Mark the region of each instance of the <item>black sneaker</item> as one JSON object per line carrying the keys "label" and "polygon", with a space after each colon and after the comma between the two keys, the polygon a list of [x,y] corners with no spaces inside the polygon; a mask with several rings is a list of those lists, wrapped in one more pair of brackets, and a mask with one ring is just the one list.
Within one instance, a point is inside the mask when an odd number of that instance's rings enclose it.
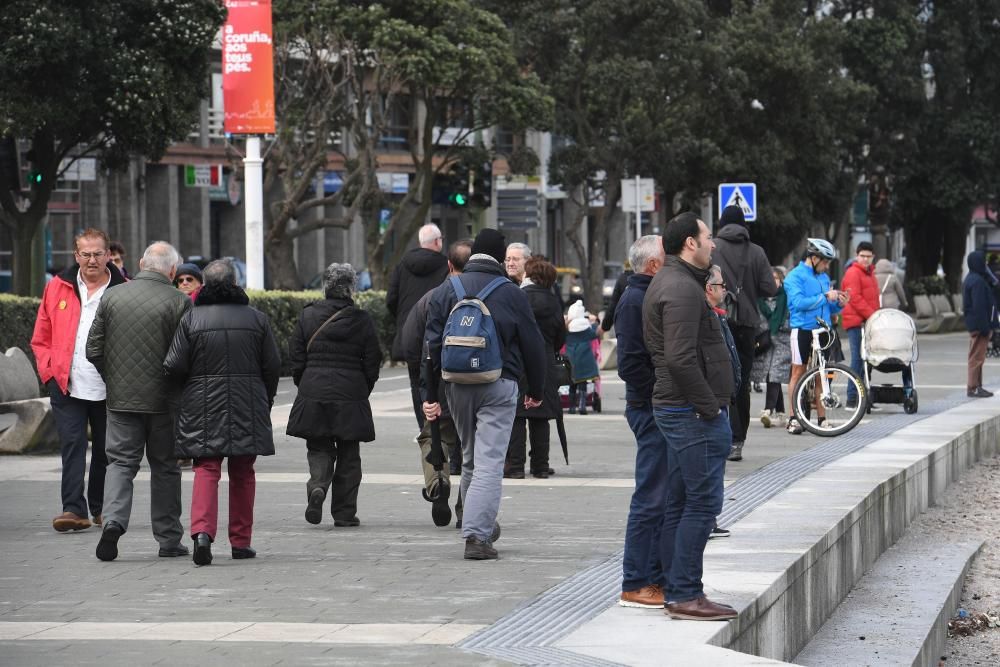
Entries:
{"label": "black sneaker", "polygon": [[339,519],[335,518],[334,523],[335,527],[356,527],[360,526],[360,519],[355,516],[350,518],[344,519]]}
{"label": "black sneaker", "polygon": [[474,537],[469,537],[466,541],[464,559],[473,560],[493,560],[498,559],[498,553],[490,541],[486,541],[480,540]]}
{"label": "black sneaker", "polygon": [[787,424],[786,429],[788,433],[796,435],[801,435],[804,430],[798,420],[794,418],[790,418]]}
{"label": "black sneaker", "polygon": [[305,511],[305,520],[313,525],[321,523],[323,505],[326,494],[323,488],[315,488],[309,495],[307,508]]}
{"label": "black sneaker", "polygon": [[971,398],[988,398],[993,396],[994,394],[980,386],[972,390],[967,390],[967,396]]}
{"label": "black sneaker", "polygon": [[731,532],[727,529],[721,528],[719,526],[715,526],[709,535],[709,539],[718,538],[729,537]]}
{"label": "black sneaker", "polygon": [[424,491],[424,497],[432,503],[431,513],[434,524],[439,527],[447,526],[451,522],[452,514],[451,509],[448,503],[450,495],[450,483],[439,483],[435,488],[435,494],[431,495]]}
{"label": "black sneaker", "polygon": [[731,449],[729,455],[727,456],[727,460],[733,462],[737,462],[743,460],[742,454],[743,442],[735,442],[731,445]]}
{"label": "black sneaker", "polygon": [[101,537],[96,549],[96,556],[103,561],[112,561],[117,558],[118,554],[117,544],[120,537],[124,534],[125,530],[117,523],[113,521],[109,521],[104,526]]}

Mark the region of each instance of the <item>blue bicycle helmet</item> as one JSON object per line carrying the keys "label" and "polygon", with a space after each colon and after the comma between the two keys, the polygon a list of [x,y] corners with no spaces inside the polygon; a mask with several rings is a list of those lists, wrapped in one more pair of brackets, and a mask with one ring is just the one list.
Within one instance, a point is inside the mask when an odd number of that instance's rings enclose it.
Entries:
{"label": "blue bicycle helmet", "polygon": [[807,255],[814,255],[827,260],[833,260],[837,258],[837,250],[831,243],[824,239],[816,238],[807,238]]}

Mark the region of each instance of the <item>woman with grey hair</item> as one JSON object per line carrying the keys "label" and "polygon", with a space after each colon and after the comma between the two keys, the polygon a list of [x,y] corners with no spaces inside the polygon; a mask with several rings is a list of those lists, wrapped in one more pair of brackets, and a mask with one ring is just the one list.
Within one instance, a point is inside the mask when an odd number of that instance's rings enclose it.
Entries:
{"label": "woman with grey hair", "polygon": [[354,305],[353,297],[356,287],[356,275],[352,265],[333,263],[324,272],[324,299],[308,305],[303,309],[290,341],[290,351],[293,380],[298,390],[289,418],[286,434],[306,439],[310,478],[307,484],[307,507],[304,518],[310,523],[319,525],[328,489],[332,488],[331,513],[336,527],[351,527],[361,525],[357,515],[357,498],[362,475],[359,443],[375,440],[373,417],[368,398],[378,378],[382,357],[374,321],[368,313]]}

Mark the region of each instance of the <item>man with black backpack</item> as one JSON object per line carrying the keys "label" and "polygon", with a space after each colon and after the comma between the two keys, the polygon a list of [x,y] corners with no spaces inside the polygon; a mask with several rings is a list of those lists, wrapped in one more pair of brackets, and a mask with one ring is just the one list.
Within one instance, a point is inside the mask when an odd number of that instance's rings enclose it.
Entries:
{"label": "man with black backpack", "polygon": [[723,306],[740,358],[741,376],[735,402],[729,415],[731,424],[733,441],[728,461],[740,461],[750,421],[750,373],[753,365],[756,335],[760,318],[757,306],[757,298],[774,296],[777,291],[770,264],[763,249],[751,241],[744,214],[739,206],[731,205],[724,208],[719,221],[719,230],[715,238],[716,247],[711,259],[712,263],[720,266],[727,289],[727,296]]}
{"label": "man with black backpack", "polygon": [[[463,448],[461,495],[463,505],[462,534],[466,541],[464,558],[474,560],[498,559],[493,543],[500,537],[500,527],[496,521],[501,497],[503,469],[518,397],[518,379],[523,375],[527,382],[525,407],[539,407],[543,395],[546,363],[544,341],[533,317],[530,305],[522,290],[506,278],[503,267],[506,247],[504,236],[495,229],[484,229],[475,237],[471,256],[461,276],[454,276],[430,299],[425,335],[435,375],[441,373],[445,393]],[[434,421],[441,413],[440,403],[424,401],[424,417]]]}

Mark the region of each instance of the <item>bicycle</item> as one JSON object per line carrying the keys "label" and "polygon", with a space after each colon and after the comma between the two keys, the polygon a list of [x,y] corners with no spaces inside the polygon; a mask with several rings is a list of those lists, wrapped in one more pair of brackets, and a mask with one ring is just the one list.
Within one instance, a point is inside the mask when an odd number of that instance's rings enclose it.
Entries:
{"label": "bicycle", "polygon": [[[806,370],[795,386],[790,397],[795,416],[804,428],[815,435],[831,437],[843,434],[855,427],[862,419],[868,408],[867,389],[864,380],[848,366],[840,363],[827,363],[823,352],[832,347],[836,339],[836,335],[832,328],[820,318],[816,318],[820,328],[812,330],[812,353]],[[848,405],[847,397],[850,386],[855,388],[856,400],[853,405]],[[820,340],[823,333],[828,334],[825,346]]]}

